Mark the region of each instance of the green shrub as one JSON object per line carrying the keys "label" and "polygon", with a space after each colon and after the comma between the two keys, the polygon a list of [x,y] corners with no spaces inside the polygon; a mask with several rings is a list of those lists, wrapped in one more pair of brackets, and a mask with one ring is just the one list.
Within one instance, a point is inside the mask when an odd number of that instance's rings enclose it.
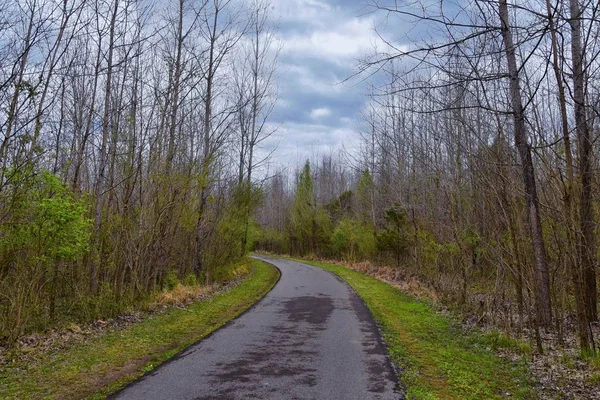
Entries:
{"label": "green shrub", "polygon": [[175,270],[171,270],[166,273],[165,281],[165,285],[167,289],[169,291],[174,289],[179,283],[179,279],[176,271]]}
{"label": "green shrub", "polygon": [[409,245],[408,225],[406,212],[398,203],[386,210],[384,218],[386,224],[384,229],[377,232],[377,249],[382,252],[391,254],[396,262],[398,268],[403,257],[408,253]]}
{"label": "green shrub", "polygon": [[376,243],[374,231],[371,226],[358,220],[346,218],[341,220],[331,236],[331,245],[333,250],[337,256],[341,256],[351,261],[358,261],[367,259],[373,256],[376,250]]}
{"label": "green shrub", "polygon": [[57,305],[61,303],[61,298],[68,298],[71,294],[72,286],[58,284],[65,278],[67,271],[74,273],[72,266],[87,253],[90,242],[92,223],[86,216],[88,205],[85,198],[77,199],[71,191],[53,174],[48,171],[15,174],[13,185],[8,187],[3,194],[3,205],[10,208],[5,211],[8,216],[0,226],[0,291],[3,295],[0,301],[2,334],[10,340],[27,331],[45,327],[55,318]]}
{"label": "green shrub", "polygon": [[186,286],[194,286],[198,284],[196,277],[194,274],[189,274],[185,276],[183,280],[183,284]]}

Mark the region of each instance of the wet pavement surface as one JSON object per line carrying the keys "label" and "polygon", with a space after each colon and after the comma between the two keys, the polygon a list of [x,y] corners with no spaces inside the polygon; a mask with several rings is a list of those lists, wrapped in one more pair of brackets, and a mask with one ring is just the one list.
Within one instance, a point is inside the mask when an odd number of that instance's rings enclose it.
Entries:
{"label": "wet pavement surface", "polygon": [[116,399],[193,399],[197,400],[264,399],[383,399],[400,399],[402,395],[394,391],[397,378],[373,319],[364,303],[341,279],[321,269],[292,261],[260,257],[256,257],[279,267],[282,277],[272,291],[247,312],[224,327],[181,353],[170,361],[128,386],[111,398]]}

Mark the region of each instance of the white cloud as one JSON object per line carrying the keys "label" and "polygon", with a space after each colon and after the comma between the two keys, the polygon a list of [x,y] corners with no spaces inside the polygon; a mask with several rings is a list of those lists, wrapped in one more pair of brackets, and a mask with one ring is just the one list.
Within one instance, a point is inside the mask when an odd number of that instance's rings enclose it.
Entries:
{"label": "white cloud", "polygon": [[[365,85],[361,82],[340,83],[356,73],[356,61],[372,53],[375,46],[379,52],[388,50],[387,46],[373,29],[382,23],[378,14],[364,14],[364,0],[333,1],[329,0],[273,0],[274,14],[279,26],[278,37],[283,47],[279,61],[281,78],[280,85],[283,103],[277,106],[279,110],[283,109],[280,130],[262,144],[264,152],[277,147],[272,163],[282,165],[293,165],[295,160],[299,165],[314,155],[344,150],[351,151],[359,148],[360,137],[356,132],[363,96],[361,92]],[[297,112],[289,112],[293,106]]]}
{"label": "white cloud", "polygon": [[347,88],[340,82],[344,79],[337,76],[331,71],[318,71],[306,65],[301,66],[292,64],[282,63],[281,68],[285,72],[286,76],[292,77],[296,84],[291,86],[296,90],[313,93],[325,98],[339,95]]}
{"label": "white cloud", "polygon": [[333,9],[329,4],[324,1],[318,0],[274,0],[273,5],[276,13],[283,23],[293,22],[297,22],[301,21],[305,24],[318,25],[322,22],[323,16],[329,15]]}
{"label": "white cloud", "polygon": [[[388,47],[375,31],[374,27],[380,19],[374,14],[364,15],[364,2],[358,1],[349,1],[347,5],[333,5],[324,0],[274,0],[274,13],[284,26],[288,26],[281,37],[284,52],[293,55],[316,58],[352,68],[348,63],[361,57],[375,47],[379,49]],[[357,16],[362,11],[363,15]]]}
{"label": "white cloud", "polygon": [[348,117],[344,117],[340,118],[340,123],[347,127],[352,126],[355,122],[355,121]]}
{"label": "white cloud", "polygon": [[340,151],[354,152],[360,145],[360,136],[354,129],[339,127],[333,127],[316,123],[290,123],[285,124],[272,136],[262,143],[259,152],[259,157],[269,153],[275,148],[277,149],[270,162],[274,166],[281,167],[302,165],[304,161],[327,154],[333,154]]}
{"label": "white cloud", "polygon": [[321,107],[323,108],[319,108],[313,109],[310,113],[310,117],[313,119],[319,119],[331,115],[331,111],[330,109],[326,107]]}
{"label": "white cloud", "polygon": [[316,29],[302,34],[296,33],[282,37],[284,51],[288,53],[330,61],[342,65],[359,58],[374,48],[385,46],[383,42],[373,30],[373,20],[372,17],[360,18],[339,19],[320,29]]}

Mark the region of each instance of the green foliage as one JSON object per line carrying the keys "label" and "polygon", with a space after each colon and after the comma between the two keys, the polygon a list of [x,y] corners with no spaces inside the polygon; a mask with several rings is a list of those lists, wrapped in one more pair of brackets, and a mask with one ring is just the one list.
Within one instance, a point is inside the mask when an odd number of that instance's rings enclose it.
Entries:
{"label": "green foliage", "polygon": [[91,230],[91,221],[84,216],[88,207],[85,200],[76,200],[73,195],[59,180],[55,175],[43,170],[39,175],[35,176],[20,189],[15,189],[15,200],[11,212],[11,221],[2,224],[2,237],[0,241],[0,251],[3,255],[12,254],[26,255],[31,262],[52,262],[56,260],[67,261],[76,259],[84,255],[88,248]]}
{"label": "green foliage", "polygon": [[250,263],[248,259],[244,257],[245,258],[238,258],[234,261],[226,265],[222,265],[218,268],[214,268],[213,275],[211,281],[213,283],[217,283],[228,282],[233,280],[241,275],[243,275],[242,271],[248,271]]}
{"label": "green foliage", "polygon": [[400,267],[400,263],[403,256],[407,254],[409,247],[409,240],[407,218],[406,211],[397,204],[386,210],[384,218],[386,223],[385,228],[377,232],[377,248],[381,251],[391,253],[396,261],[398,267]]}
{"label": "green foliage", "polygon": [[83,297],[75,309],[77,319],[81,321],[87,321],[95,319],[101,316],[106,317],[111,317],[115,316],[129,305],[123,298],[119,303],[116,299],[114,288],[109,282],[102,282],[97,293],[93,296],[89,294]]}
{"label": "green foliage", "polygon": [[359,221],[352,219],[345,218],[339,222],[331,237],[331,245],[333,250],[337,256],[341,256],[350,261],[356,261],[368,259],[374,255],[376,250],[376,243],[374,229],[368,224],[363,224]]}
{"label": "green foliage", "polygon": [[165,285],[167,290],[170,291],[174,289],[179,283],[179,279],[176,271],[172,270],[171,270],[167,272],[165,279]]}
{"label": "green foliage", "polygon": [[313,182],[311,174],[309,161],[307,161],[298,179],[294,202],[291,209],[290,219],[291,223],[292,235],[296,237],[301,252],[314,249],[313,239],[315,226],[314,219],[316,212],[316,207],[315,203]]}
{"label": "green foliage", "polygon": [[587,381],[590,385],[594,385],[595,386],[600,385],[600,372],[593,372],[590,376]]}
{"label": "green foliage", "polygon": [[0,303],[3,318],[1,334],[11,339],[31,328],[44,328],[54,316],[55,306],[60,299],[69,295],[65,288],[60,292],[57,284],[61,277],[60,270],[64,263],[81,260],[89,248],[92,223],[86,216],[88,205],[85,198],[77,199],[63,183],[53,174],[47,171],[36,173],[25,169],[13,174],[13,184],[2,194],[11,200],[3,204],[9,205],[8,216],[0,226],[0,290],[3,294]]}
{"label": "green foliage", "polygon": [[190,287],[198,285],[198,282],[196,277],[197,276],[192,273],[190,273],[185,276],[182,281],[183,285]]}
{"label": "green foliage", "polygon": [[290,224],[288,228],[288,232],[290,241],[290,250],[295,254],[314,254],[325,251],[329,243],[330,220],[327,214],[323,208],[317,206],[315,202],[313,182],[311,174],[309,161],[307,161],[299,177],[294,200],[290,213]]}
{"label": "green foliage", "polygon": [[505,334],[496,329],[484,334],[485,339],[490,343],[490,347],[494,350],[503,349],[507,349],[515,351],[524,356],[530,357],[532,353],[531,345],[527,342],[522,342]]}
{"label": "green foliage", "polygon": [[[419,265],[424,269],[430,269],[437,266],[440,255],[444,250],[444,246],[438,243],[433,235],[425,230],[419,229],[417,232],[417,243],[416,245],[419,250]],[[458,251],[458,246],[454,244],[453,245]]]}
{"label": "green foliage", "polygon": [[337,226],[333,232],[331,240],[332,242],[332,248],[338,255],[342,255],[347,252],[350,247],[350,243],[349,232],[345,229],[346,227],[343,221]]}
{"label": "green foliage", "polygon": [[333,223],[337,223],[341,218],[348,217],[352,216],[353,209],[354,193],[351,191],[345,191],[337,198],[333,200],[324,207],[330,219]]}
{"label": "green foliage", "polygon": [[374,198],[375,184],[372,176],[369,170],[365,169],[358,183],[357,188],[358,208],[360,217],[365,221],[372,220],[373,211],[374,207]]}
{"label": "green foliage", "polygon": [[[232,263],[244,255],[251,247],[253,242],[252,237],[244,243],[243,237],[248,238],[251,233],[251,217],[259,205],[262,197],[262,193],[259,189],[246,184],[241,184],[234,192],[232,198],[227,207],[224,211],[217,225],[216,234],[210,238],[211,246],[206,248],[210,258],[209,264],[215,268]],[[243,250],[241,245],[245,245]]]}
{"label": "green foliage", "polygon": [[266,228],[259,228],[255,234],[254,232],[254,247],[258,249],[277,254],[285,254],[289,253],[289,240],[286,233],[277,231],[276,229]]}
{"label": "green foliage", "polygon": [[477,233],[473,230],[469,229],[464,232],[463,237],[463,241],[470,246],[475,248],[479,246],[481,239]]}

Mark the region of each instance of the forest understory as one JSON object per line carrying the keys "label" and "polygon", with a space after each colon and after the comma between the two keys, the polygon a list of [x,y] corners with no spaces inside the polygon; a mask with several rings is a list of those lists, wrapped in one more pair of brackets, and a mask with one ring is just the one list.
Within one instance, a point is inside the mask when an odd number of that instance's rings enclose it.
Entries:
{"label": "forest understory", "polygon": [[193,285],[177,282],[174,287],[159,294],[139,308],[124,312],[113,318],[101,319],[88,323],[78,325],[74,323],[65,328],[58,328],[21,337],[9,348],[0,348],[0,397],[8,399],[41,398],[78,398],[101,399],[163,363],[176,354],[229,321],[251,306],[269,291],[277,281],[280,273],[272,266],[253,260],[237,266],[235,275],[228,281],[210,285]]}
{"label": "forest understory", "polygon": [[0,347],[0,366],[7,365],[13,363],[25,365],[29,363],[34,363],[42,356],[50,352],[81,344],[102,336],[109,332],[124,329],[153,315],[163,313],[172,308],[184,309],[195,303],[236,286],[251,273],[247,265],[236,270],[235,277],[228,281],[207,285],[188,284],[179,282],[174,282],[162,292],[138,304],[134,308],[124,311],[113,317],[95,320],[87,323],[79,324],[75,322],[69,322],[65,326],[52,328],[45,332],[37,332],[19,337],[14,343]]}

